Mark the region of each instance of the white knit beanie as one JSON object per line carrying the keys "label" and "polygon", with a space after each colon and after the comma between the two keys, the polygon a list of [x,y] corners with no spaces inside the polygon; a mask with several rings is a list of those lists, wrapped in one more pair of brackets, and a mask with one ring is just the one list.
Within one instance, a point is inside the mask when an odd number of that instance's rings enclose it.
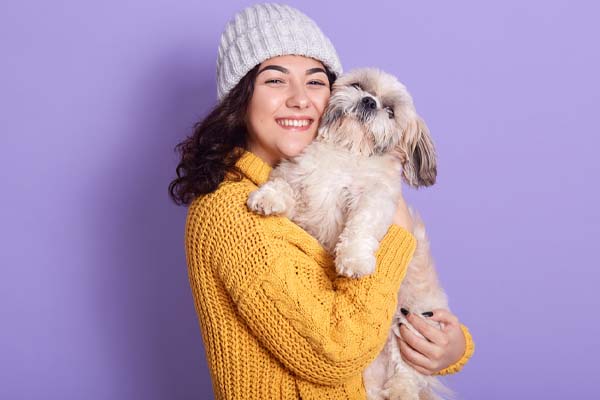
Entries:
{"label": "white knit beanie", "polygon": [[283,4],[264,3],[251,6],[237,13],[227,24],[222,34],[218,51],[217,66],[217,91],[218,101],[222,100],[237,83],[255,66],[272,57],[284,55],[301,55],[314,58],[320,61],[338,76],[342,73],[342,67],[335,49],[330,41],[321,31],[314,21],[297,9]]}

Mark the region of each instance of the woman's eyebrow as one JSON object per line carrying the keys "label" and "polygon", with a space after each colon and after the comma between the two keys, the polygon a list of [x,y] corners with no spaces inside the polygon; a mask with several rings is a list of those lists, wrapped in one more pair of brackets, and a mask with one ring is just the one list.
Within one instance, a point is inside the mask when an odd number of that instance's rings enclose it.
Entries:
{"label": "woman's eyebrow", "polygon": [[[288,75],[290,71],[286,68],[278,65],[269,65],[261,69],[257,74],[257,75],[266,70],[270,69],[279,71]],[[317,67],[306,70],[306,75],[308,75],[321,72],[326,74],[326,72],[323,68]]]}
{"label": "woman's eyebrow", "polygon": [[289,74],[289,70],[281,66],[277,65],[269,65],[265,67],[258,72],[257,75],[266,70],[271,69],[279,71],[286,74]]}
{"label": "woman's eyebrow", "polygon": [[306,71],[306,75],[308,75],[321,72],[325,74],[326,74],[326,72],[323,68],[317,67],[313,68],[312,68]]}

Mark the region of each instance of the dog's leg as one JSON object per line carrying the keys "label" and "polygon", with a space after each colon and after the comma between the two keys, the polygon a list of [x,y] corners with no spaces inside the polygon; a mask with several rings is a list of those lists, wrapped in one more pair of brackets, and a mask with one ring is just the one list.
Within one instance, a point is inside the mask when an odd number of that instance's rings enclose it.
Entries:
{"label": "dog's leg", "polygon": [[369,190],[364,192],[349,210],[346,223],[335,248],[336,271],[341,275],[349,277],[361,277],[374,272],[376,263],[375,254],[381,239],[389,227],[395,210],[395,203],[388,192],[383,193],[379,190]]}
{"label": "dog's leg", "polygon": [[295,198],[293,189],[286,181],[280,178],[276,178],[267,182],[249,195],[247,205],[250,210],[263,215],[284,215],[291,219],[293,215],[295,203]]}
{"label": "dog's leg", "polygon": [[[425,317],[420,313],[439,308],[448,309],[447,297],[439,282],[430,248],[429,240],[427,236],[424,223],[417,212],[410,207],[409,208],[413,222],[413,233],[417,241],[417,245],[398,294],[398,307],[392,327],[396,335],[399,336],[398,322],[402,322],[416,336],[423,338],[423,335],[410,324],[400,310],[402,306],[432,326],[441,329],[441,324]],[[419,400],[440,400],[446,398],[452,398],[452,391],[443,385],[442,381],[434,376],[425,376],[407,365],[402,359],[398,348],[392,353],[394,376],[386,383],[386,387],[396,388],[392,390],[405,390],[405,382],[414,382],[413,392],[419,394]],[[404,395],[398,394],[400,399],[409,398]]]}
{"label": "dog's leg", "polygon": [[425,379],[421,374],[405,363],[401,356],[398,341],[400,337],[398,322],[402,315],[399,311],[394,317],[388,340],[386,347],[388,351],[388,362],[386,366],[386,378],[383,385],[387,400],[422,400],[420,396],[425,383]]}

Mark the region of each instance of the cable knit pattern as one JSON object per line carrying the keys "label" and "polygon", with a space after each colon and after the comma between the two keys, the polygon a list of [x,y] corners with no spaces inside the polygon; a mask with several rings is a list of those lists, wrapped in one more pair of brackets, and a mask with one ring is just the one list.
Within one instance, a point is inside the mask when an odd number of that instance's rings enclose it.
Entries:
{"label": "cable knit pattern", "polygon": [[[374,274],[360,279],[337,277],[332,259],[314,238],[287,218],[258,216],[248,211],[246,205],[248,194],[268,179],[271,168],[252,153],[245,152],[237,165],[246,177],[238,183],[227,178],[214,193],[196,198],[188,210],[185,235],[186,253],[190,283],[198,316],[216,399],[366,399],[361,373],[381,350],[386,340],[396,305],[396,295],[416,246],[416,240],[412,234],[397,225],[392,225],[382,240],[376,254],[377,266]],[[466,353],[463,359],[443,373],[456,372],[466,361]]]}

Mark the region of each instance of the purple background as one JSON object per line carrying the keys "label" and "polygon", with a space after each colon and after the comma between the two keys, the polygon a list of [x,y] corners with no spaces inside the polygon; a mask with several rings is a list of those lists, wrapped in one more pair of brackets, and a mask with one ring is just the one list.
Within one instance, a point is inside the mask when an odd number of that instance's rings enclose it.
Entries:
{"label": "purple background", "polygon": [[[0,266],[0,399],[211,399],[212,391],[186,270],[183,237],[186,209],[171,204],[166,191],[178,159],[172,149],[216,101],[215,64],[218,38],[227,20],[248,1],[219,2],[148,0],[86,2],[71,0],[49,2],[3,1],[0,11],[0,152],[0,173],[2,188]],[[428,225],[434,254],[454,312],[473,331],[477,353],[462,372],[446,379],[462,399],[595,398],[600,336],[597,259],[600,224],[597,151],[600,144],[598,123],[600,54],[599,6],[591,1],[520,1],[486,2],[474,1],[290,2],[315,19],[336,46],[345,67],[376,66],[397,75],[413,94],[418,111],[429,125],[439,153],[438,182],[432,189],[404,191],[409,202],[419,209]]]}

